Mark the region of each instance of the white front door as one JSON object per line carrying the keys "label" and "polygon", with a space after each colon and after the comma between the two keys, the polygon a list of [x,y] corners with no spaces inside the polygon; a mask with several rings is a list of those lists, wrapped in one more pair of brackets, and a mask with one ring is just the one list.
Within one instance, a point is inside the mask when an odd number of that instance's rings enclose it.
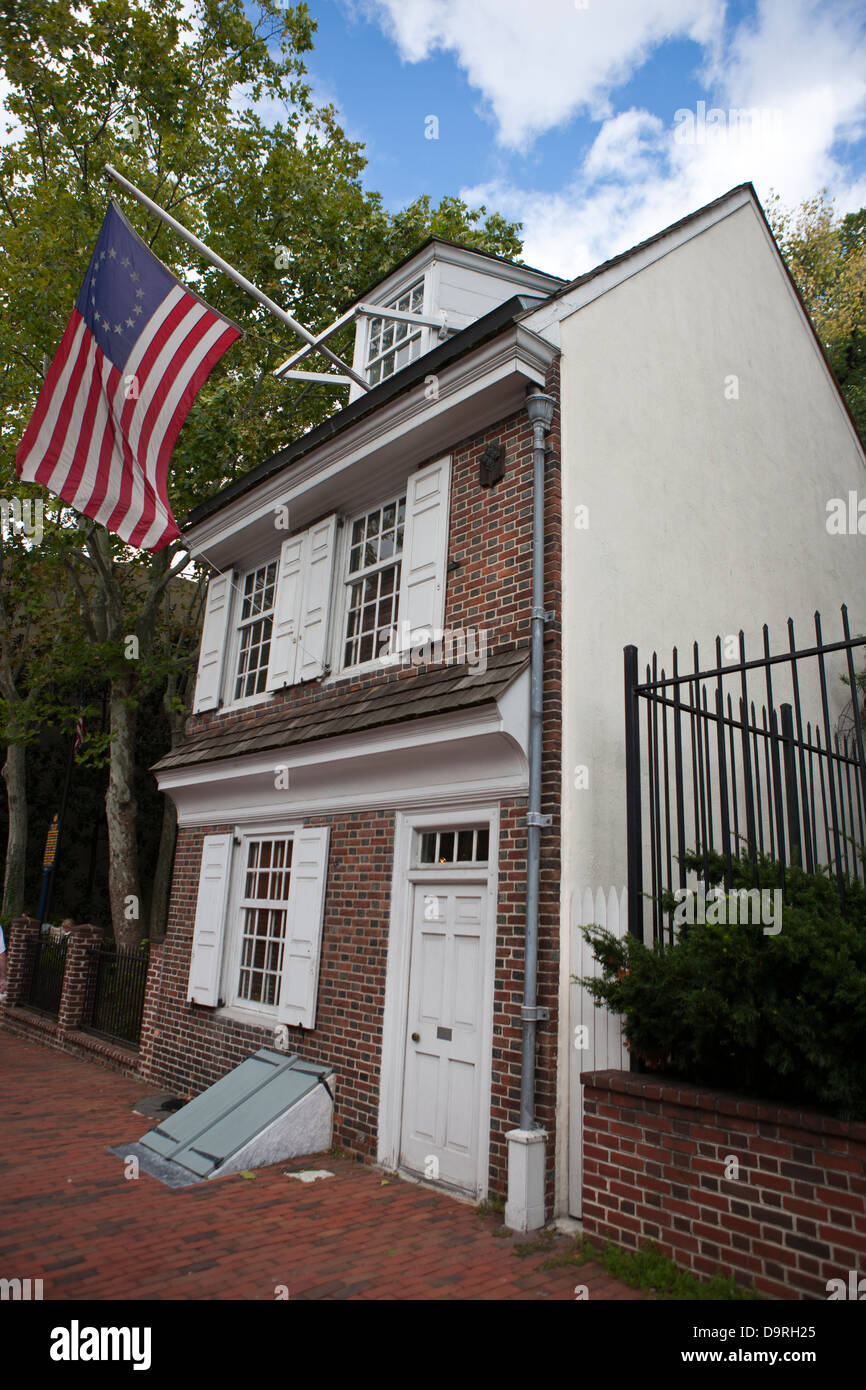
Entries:
{"label": "white front door", "polygon": [[484,985],[485,940],[488,927],[488,889],[484,883],[454,880],[413,883],[411,959],[402,1112],[400,1164],[422,1176],[471,1193],[479,1191],[480,1106],[489,1118],[489,1096],[481,1094],[484,1047],[485,990]]}

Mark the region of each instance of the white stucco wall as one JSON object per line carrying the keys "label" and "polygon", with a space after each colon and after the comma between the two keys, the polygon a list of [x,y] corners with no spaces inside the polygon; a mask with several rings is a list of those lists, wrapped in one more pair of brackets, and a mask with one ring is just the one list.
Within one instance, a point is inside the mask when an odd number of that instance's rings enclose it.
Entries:
{"label": "white stucco wall", "polygon": [[[800,645],[812,645],[814,609],[821,610],[826,639],[840,638],[839,605],[848,602],[852,631],[866,631],[866,537],[828,535],[826,502],[853,489],[866,498],[866,471],[858,446],[756,212],[748,205],[569,317],[562,325],[564,576],[564,875],[574,885],[610,888],[625,883],[623,645],[637,644],[642,666],[656,648],[667,663],[673,643],[688,661],[693,639],[701,644],[702,666],[714,665],[714,637],[745,630],[748,656],[760,655],[761,624],[768,622],[774,651],[787,645],[786,619],[794,618]],[[575,791],[572,770],[581,763],[589,769],[589,789]],[[574,529],[577,505],[589,507],[589,530]],[[725,378],[739,378],[739,400],[725,399]],[[846,697],[834,690],[836,710]]]}
{"label": "white stucco wall", "polygon": [[[623,646],[637,644],[642,670],[656,648],[669,670],[670,647],[679,645],[682,669],[691,659],[691,642],[699,640],[703,667],[715,665],[713,639],[745,629],[748,656],[761,655],[761,624],[769,623],[773,651],[787,647],[786,619],[793,617],[800,646],[813,645],[815,608],[823,615],[825,641],[841,638],[839,606],[848,602],[852,632],[866,631],[866,536],[831,537],[826,530],[827,500],[854,490],[866,498],[866,470],[858,444],[756,209],[749,203],[566,318],[561,324],[564,546],[562,613],[564,636],[563,732],[563,1004],[568,998],[570,911],[575,889],[619,889],[626,883]],[[588,767],[589,789],[574,789],[574,768]],[[577,505],[589,507],[588,531],[573,525]],[[836,680],[830,693],[835,714],[847,700]],[[736,375],[740,399],[725,399],[725,380]],[[569,1038],[563,1034],[561,1058],[568,1056]]]}

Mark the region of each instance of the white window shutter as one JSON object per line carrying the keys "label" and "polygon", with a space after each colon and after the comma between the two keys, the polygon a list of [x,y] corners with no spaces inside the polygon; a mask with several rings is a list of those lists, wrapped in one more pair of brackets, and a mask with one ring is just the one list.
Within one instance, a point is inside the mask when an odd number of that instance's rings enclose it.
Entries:
{"label": "white window shutter", "polygon": [[218,1003],[222,961],[222,953],[229,883],[229,875],[233,838],[230,833],[204,836],[187,998],[197,1003],[214,1006]]}
{"label": "white window shutter", "polygon": [[278,568],[273,621],[266,688],[269,692],[295,682],[301,600],[307,532],[288,539],[282,545]]}
{"label": "white window shutter", "polygon": [[329,834],[328,827],[301,828],[294,836],[278,1019],[282,1022],[311,1029],[315,1024],[320,950],[324,910]]}
{"label": "white window shutter", "polygon": [[432,639],[443,627],[445,598],[451,463],[450,458],[444,458],[411,475],[408,480],[398,622],[402,646],[413,645]]}
{"label": "white window shutter", "polygon": [[214,574],[211,578],[208,587],[200,650],[198,670],[194,702],[194,712],[198,713],[218,708],[221,703],[221,690],[226,648],[228,637],[228,627],[235,574],[231,571],[224,574]]}
{"label": "white window shutter", "polygon": [[298,652],[294,680],[299,681],[311,679],[322,675],[326,666],[330,603],[335,554],[336,514],[309,528],[304,563],[304,577],[298,640],[297,646]]}

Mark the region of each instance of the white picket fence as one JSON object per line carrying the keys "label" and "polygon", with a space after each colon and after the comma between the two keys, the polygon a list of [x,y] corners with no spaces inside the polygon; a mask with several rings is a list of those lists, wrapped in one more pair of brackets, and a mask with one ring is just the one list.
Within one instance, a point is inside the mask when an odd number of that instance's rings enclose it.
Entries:
{"label": "white picket fence", "polygon": [[[629,1070],[629,1055],[623,1043],[620,1019],[595,1003],[585,988],[572,981],[570,988],[570,1039],[569,1172],[569,1209],[572,1216],[580,1217],[582,1207],[583,1131],[583,1088],[580,1082],[581,1071],[612,1069]],[[619,894],[613,887],[608,891],[586,889],[575,891],[572,897],[570,919],[570,974],[581,978],[598,976],[602,971],[579,927],[593,923],[607,928],[619,938],[626,934],[628,921],[628,895],[625,887]],[[583,1026],[587,1029],[586,1047],[575,1046],[583,1037],[576,1031]]]}

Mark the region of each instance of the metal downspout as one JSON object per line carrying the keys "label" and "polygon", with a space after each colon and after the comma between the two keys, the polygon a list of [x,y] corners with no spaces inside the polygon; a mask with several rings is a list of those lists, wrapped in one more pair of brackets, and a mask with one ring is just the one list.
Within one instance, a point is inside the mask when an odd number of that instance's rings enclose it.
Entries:
{"label": "metal downspout", "polygon": [[548,1016],[548,1011],[537,1007],[537,967],[541,831],[552,819],[541,815],[543,682],[543,650],[546,615],[544,608],[544,494],[545,438],[551,426],[555,403],[552,397],[533,389],[527,393],[527,412],[533,427],[533,528],[529,754],[528,843],[524,975],[524,1004],[522,1010],[522,1048],[520,1130],[535,1129],[535,1071],[537,1023]]}

